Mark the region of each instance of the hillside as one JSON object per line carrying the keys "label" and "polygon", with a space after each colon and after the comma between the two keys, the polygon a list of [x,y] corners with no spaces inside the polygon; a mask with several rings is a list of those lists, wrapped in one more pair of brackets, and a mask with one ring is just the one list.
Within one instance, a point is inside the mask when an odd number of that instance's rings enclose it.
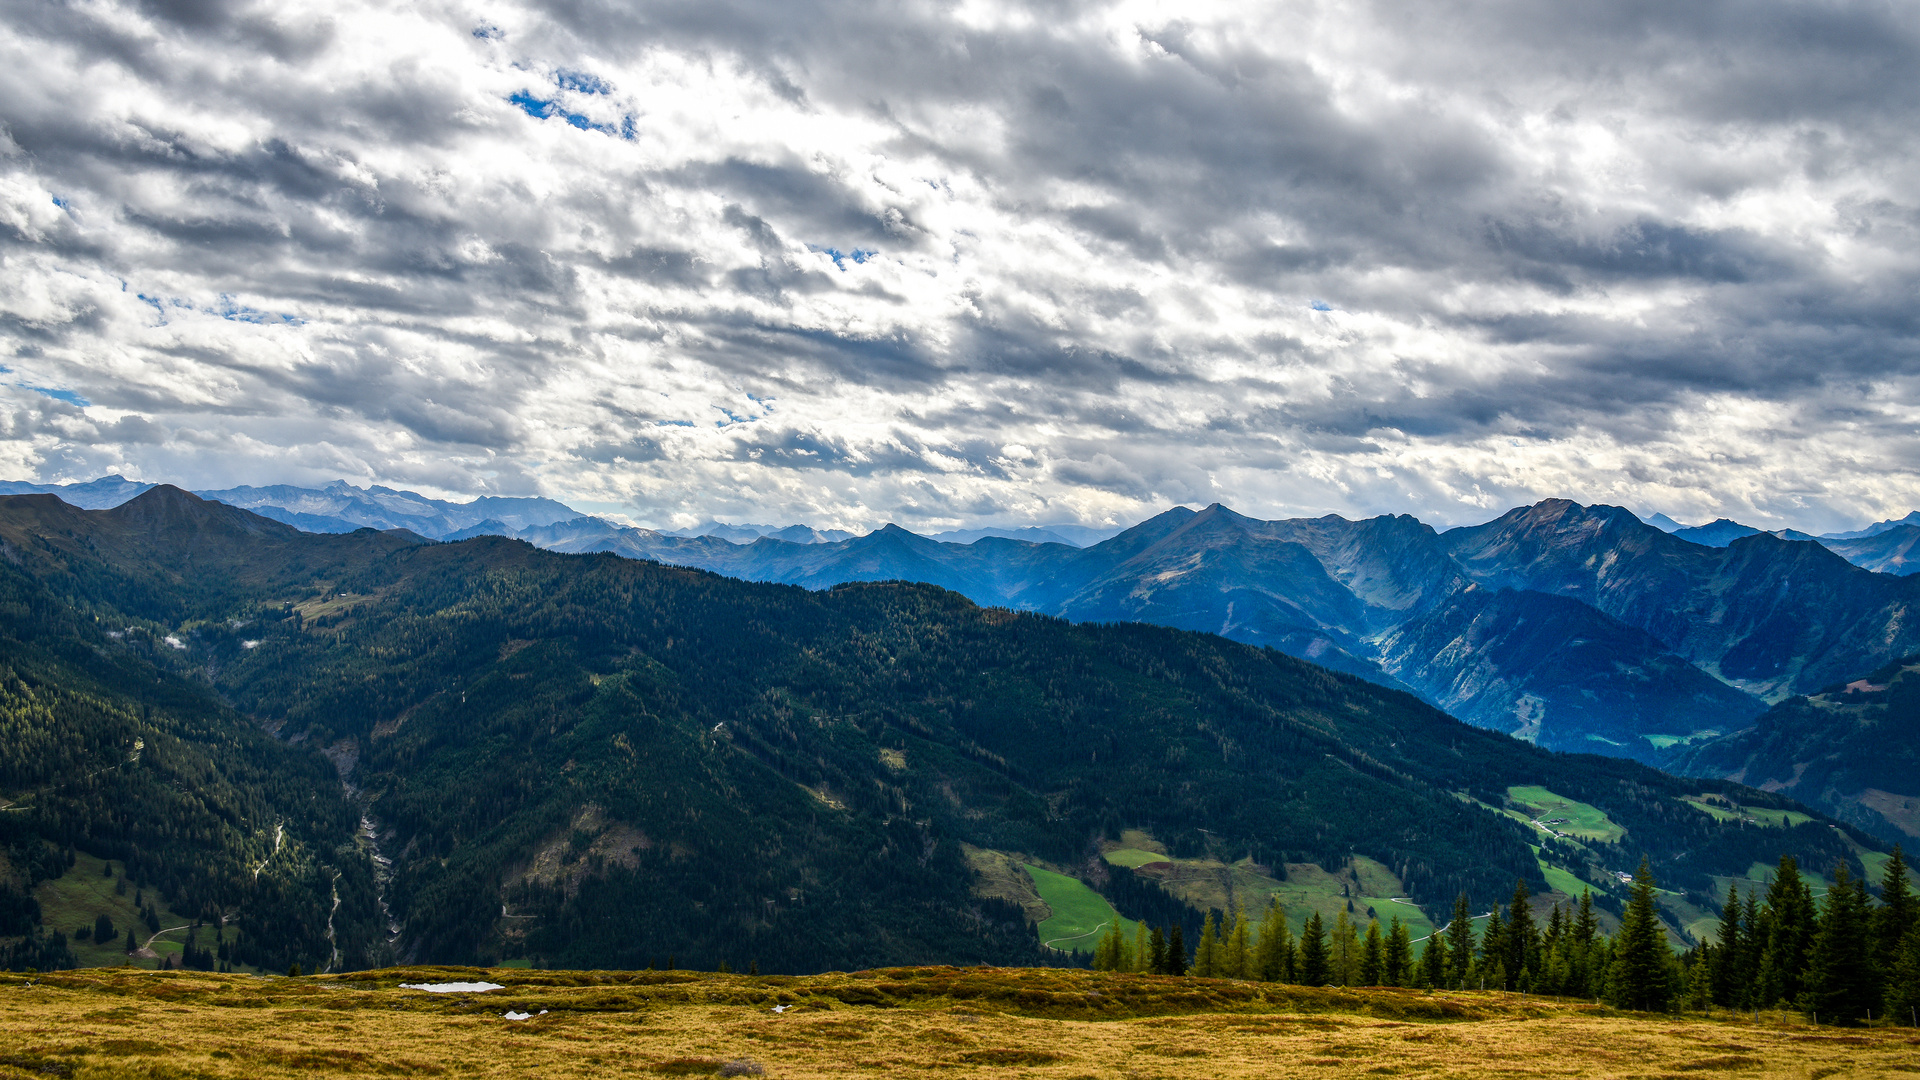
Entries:
{"label": "hillside", "polygon": [[1677,749],[1669,767],[1686,775],[1728,776],[1768,790],[1783,792],[1891,842],[1920,839],[1920,655],[1898,660],[1860,678],[1782,702],[1762,716],[1753,728]]}
{"label": "hillside", "polygon": [[[416,959],[640,966],[667,960],[795,970],[929,960],[1019,962],[1042,956],[1014,896],[985,896],[967,851],[1001,852],[1085,878],[1131,915],[1164,893],[1257,902],[1295,881],[1346,881],[1301,902],[1334,905],[1401,895],[1436,911],[1461,890],[1489,902],[1524,877],[1537,890],[1611,887],[1645,853],[1672,889],[1669,916],[1684,927],[1726,882],[1788,851],[1813,868],[1871,853],[1871,842],[1812,820],[1772,828],[1718,818],[1701,799],[1787,809],[1790,801],[1716,780],[1680,781],[1623,760],[1556,755],[1459,722],[1405,694],[1220,637],[1137,624],[1092,625],[980,607],[935,586],[871,583],[811,592],[604,555],[568,557],[497,537],[430,545],[405,532],[312,535],[162,486],[112,511],[80,511],[43,496],[0,499],[5,571],[39,646],[151,673],[203,713],[214,773],[262,767],[305,777],[307,802],[330,810],[302,836],[318,872],[340,872],[342,953],[365,957],[387,950],[383,904],[397,929],[391,953]],[[98,805],[63,817],[9,815],[16,836],[95,849],[107,840]],[[257,845],[286,811],[271,801],[231,812],[227,828]],[[232,879],[248,860],[212,835],[182,839]],[[7,797],[59,766],[24,742]],[[1165,853],[1134,870],[1105,857],[1128,839]],[[312,924],[272,959],[317,963]],[[1603,824],[1587,831],[1537,822],[1568,806]],[[147,691],[130,685],[107,693],[132,718]],[[334,767],[342,778],[324,798],[311,784]],[[6,659],[37,656],[15,630]],[[353,808],[365,812],[365,837],[352,837]]]}

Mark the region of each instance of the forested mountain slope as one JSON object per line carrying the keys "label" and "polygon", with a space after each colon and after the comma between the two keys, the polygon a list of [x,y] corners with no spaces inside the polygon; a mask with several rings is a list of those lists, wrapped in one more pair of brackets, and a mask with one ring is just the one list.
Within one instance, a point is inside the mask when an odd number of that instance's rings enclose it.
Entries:
{"label": "forested mountain slope", "polygon": [[[839,544],[791,545],[764,539],[748,545],[671,537],[580,520],[522,532],[523,538],[554,550],[615,552],[744,577],[822,588],[844,581],[915,580],[951,588],[977,601],[1090,621],[1141,621],[1214,633],[1282,651],[1395,688],[1409,688],[1475,724],[1522,735],[1545,746],[1655,759],[1658,739],[1742,728],[1766,707],[1757,697],[1712,677],[1658,638],[1579,598],[1553,602],[1521,573],[1478,596],[1476,576],[1454,553],[1455,532],[1444,535],[1410,517],[1259,521],[1216,505],[1197,512],[1178,507],[1089,548],[988,539],[966,546],[937,543],[893,527]],[[1558,580],[1548,580],[1548,592],[1565,592]]]}
{"label": "forested mountain slope", "polygon": [[[609,556],[566,556],[497,537],[434,545],[402,532],[311,535],[162,486],[113,511],[81,512],[44,497],[0,499],[5,578],[18,593],[4,659],[21,667],[56,652],[69,669],[115,664],[136,676],[100,693],[128,718],[108,739],[168,737],[203,746],[208,765],[190,781],[129,771],[148,788],[207,803],[224,783],[241,791],[202,833],[162,807],[147,815],[178,863],[207,862],[208,897],[246,920],[311,904],[301,930],[249,931],[310,962],[335,872],[343,901],[334,929],[348,958],[382,953],[381,899],[401,928],[392,948],[410,959],[457,962],[518,957],[570,966],[732,962],[785,970],[921,961],[1033,961],[1042,955],[1019,909],[981,897],[968,849],[998,851],[1081,874],[1125,905],[1151,893],[1146,871],[1111,870],[1100,856],[1129,829],[1161,838],[1171,860],[1211,857],[1265,881],[1369,858],[1418,904],[1505,897],[1517,876],[1541,891],[1583,880],[1605,889],[1645,853],[1677,896],[1706,901],[1722,881],[1788,853],[1817,868],[1869,851],[1868,838],[1795,817],[1774,828],[1711,813],[1704,799],[1786,810],[1788,801],[1717,780],[1681,781],[1622,760],[1556,755],[1459,722],[1405,694],[1216,636],[1138,624],[1092,625],[980,607],[937,587],[891,583],[807,591]],[[18,851],[118,843],[112,803],[4,817]],[[284,819],[315,868],[277,909],[247,892],[248,861]],[[8,764],[6,799],[73,781],[75,767],[42,734]],[[148,717],[148,675],[179,693],[199,727]],[[393,874],[381,887],[351,829],[362,805]],[[1583,809],[1585,828],[1530,822],[1542,801]],[[357,792],[326,783],[325,751]],[[34,724],[32,708],[13,707],[8,723]]]}
{"label": "forested mountain slope", "polygon": [[[1920,586],[1855,571],[1843,561],[1902,576],[1916,527],[1887,521],[1856,539],[1764,533],[1730,522],[1667,534],[1622,509],[1549,500],[1480,526],[1440,533],[1413,518],[1256,520],[1217,505],[1198,511],[1178,507],[1088,548],[989,536],[969,544],[939,542],[890,525],[860,537],[835,539],[807,528],[704,526],[696,537],[621,526],[540,499],[484,499],[457,505],[402,492],[337,483],[322,489],[268,487],[202,493],[311,530],[350,531],[355,525],[404,526],[435,539],[509,534],[559,552],[603,551],[817,589],[852,581],[909,580],[941,585],[979,602],[1089,621],[1130,620],[1218,633],[1420,694],[1470,722],[1523,736],[1545,746],[1659,760],[1663,744],[1743,729],[1770,703],[1920,648],[1904,612]],[[146,486],[111,478],[56,490],[88,505],[109,505]]]}
{"label": "forested mountain slope", "polygon": [[1752,785],[1783,792],[1892,842],[1920,839],[1920,656],[1909,656],[1859,678],[1830,686],[1815,694],[1787,699],[1762,716],[1753,728],[1677,749],[1669,767],[1684,774],[1734,777]]}

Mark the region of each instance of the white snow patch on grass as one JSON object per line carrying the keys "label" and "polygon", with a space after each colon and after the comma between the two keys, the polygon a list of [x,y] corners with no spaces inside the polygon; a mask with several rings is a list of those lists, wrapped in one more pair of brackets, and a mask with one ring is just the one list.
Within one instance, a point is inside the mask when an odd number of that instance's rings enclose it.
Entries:
{"label": "white snow patch on grass", "polygon": [[505,988],[501,985],[488,982],[446,982],[442,983],[401,984],[399,988],[420,990],[435,993],[483,992]]}

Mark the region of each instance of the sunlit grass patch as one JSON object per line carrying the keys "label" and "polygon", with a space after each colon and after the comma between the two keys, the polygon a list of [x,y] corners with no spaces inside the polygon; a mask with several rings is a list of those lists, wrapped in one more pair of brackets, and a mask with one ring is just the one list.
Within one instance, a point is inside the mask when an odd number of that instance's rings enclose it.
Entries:
{"label": "sunlit grass patch", "polygon": [[[726,976],[686,972],[587,972],[411,968],[300,978],[93,970],[40,977],[0,976],[0,1076],[273,1078],[323,1075],[506,1077],[702,1076],[831,1077],[1161,1077],[1167,1080],[1288,1075],[1531,1076],[1581,1078],[1731,1074],[1764,1077],[1910,1074],[1920,1070],[1920,1043],[1909,1028],[1867,1028],[1839,1036],[1783,1012],[1742,1019],[1624,1014],[1587,1003],[1496,993],[1307,988],[1232,981],[1046,969],[925,967],[810,976]],[[435,995],[396,989],[400,983],[503,983],[491,993]],[[548,1013],[517,1022],[505,1012]]]}

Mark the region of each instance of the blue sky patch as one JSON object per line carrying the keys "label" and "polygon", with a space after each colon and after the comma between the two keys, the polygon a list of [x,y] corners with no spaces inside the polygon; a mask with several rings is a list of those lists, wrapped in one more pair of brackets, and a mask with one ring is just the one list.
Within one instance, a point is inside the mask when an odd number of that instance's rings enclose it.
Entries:
{"label": "blue sky patch", "polygon": [[218,305],[207,310],[226,320],[261,325],[279,323],[293,325],[304,325],[303,320],[291,315],[268,313],[236,303],[229,295],[221,294]]}
{"label": "blue sky patch", "polygon": [[504,32],[496,26],[489,25],[475,28],[471,33],[475,38],[485,40],[499,40],[504,38]]}
{"label": "blue sky patch", "polygon": [[1332,307],[1323,301],[1315,300],[1310,303],[1311,310],[1326,312],[1333,311]]}
{"label": "blue sky patch", "polygon": [[587,73],[561,69],[555,73],[555,83],[561,90],[569,90],[581,93],[602,95],[610,93],[612,88],[610,84],[596,76]]}
{"label": "blue sky patch", "polygon": [[529,91],[523,90],[510,95],[506,100],[520,109],[529,116],[537,119],[560,118],[577,129],[595,131],[629,140],[634,137],[634,122],[631,116],[624,117],[620,128],[595,123],[585,115],[565,110],[557,100],[536,97]]}
{"label": "blue sky patch", "polygon": [[656,426],[665,426],[694,427],[694,422],[689,420],[663,420],[655,422]]}
{"label": "blue sky patch", "polygon": [[813,245],[809,245],[809,249],[815,251],[827,254],[843,272],[846,268],[845,262],[850,261],[856,264],[862,264],[880,253],[876,250],[856,249],[849,252],[843,252],[835,248]]}
{"label": "blue sky patch", "polygon": [[26,388],[54,399],[82,408],[89,407],[91,402],[73,391],[64,389],[32,386]]}
{"label": "blue sky patch", "polygon": [[555,107],[555,102],[534,97],[527,91],[522,90],[510,95],[507,100],[518,107],[528,115],[540,119],[546,118]]}

